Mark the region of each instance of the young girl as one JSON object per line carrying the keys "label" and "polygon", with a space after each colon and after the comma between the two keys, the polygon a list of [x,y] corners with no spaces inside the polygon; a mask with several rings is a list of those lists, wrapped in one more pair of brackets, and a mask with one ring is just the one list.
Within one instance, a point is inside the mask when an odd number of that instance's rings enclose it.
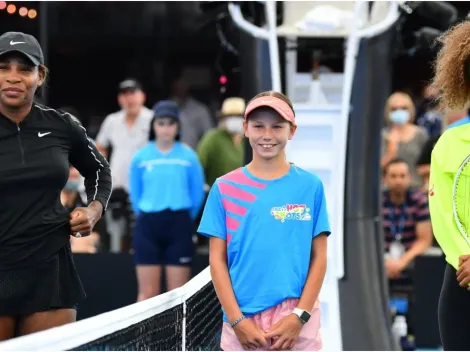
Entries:
{"label": "young girl", "polygon": [[130,199],[137,218],[133,239],[134,257],[137,268],[137,275],[139,287],[139,301],[147,299],[160,293],[161,267],[166,266],[167,289],[171,290],[183,285],[189,280],[193,254],[193,244],[192,240],[194,221],[202,205],[204,198],[204,175],[196,153],[189,147],[179,142],[179,110],[175,102],[163,101],[155,105],[148,144],[136,153],[131,163],[130,174]]}
{"label": "young girl", "polygon": [[276,92],[263,92],[254,97],[247,106],[244,118],[244,132],[253,150],[252,162],[217,179],[210,191],[198,232],[210,238],[210,264],[213,283],[224,312],[221,348],[227,351],[252,350],[318,350],[322,348],[320,333],[320,313],[318,295],[326,272],[327,240],[330,230],[323,186],[318,177],[286,161],[285,147],[296,131],[295,116],[291,102],[283,94]]}

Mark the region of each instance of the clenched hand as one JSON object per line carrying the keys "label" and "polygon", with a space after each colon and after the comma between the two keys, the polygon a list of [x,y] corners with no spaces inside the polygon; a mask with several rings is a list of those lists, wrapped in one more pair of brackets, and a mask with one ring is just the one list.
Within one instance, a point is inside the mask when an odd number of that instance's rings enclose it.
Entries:
{"label": "clenched hand", "polygon": [[89,207],[80,207],[73,210],[70,215],[70,225],[73,236],[80,237],[89,236],[93,228],[98,221],[101,217],[102,209],[101,205],[96,206],[94,201]]}

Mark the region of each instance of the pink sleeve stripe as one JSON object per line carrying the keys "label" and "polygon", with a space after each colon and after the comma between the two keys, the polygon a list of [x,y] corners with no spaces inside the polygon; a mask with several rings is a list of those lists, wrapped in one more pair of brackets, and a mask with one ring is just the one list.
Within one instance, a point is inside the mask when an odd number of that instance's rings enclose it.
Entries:
{"label": "pink sleeve stripe", "polygon": [[247,212],[247,209],[225,198],[223,198],[223,206],[226,212],[232,213],[241,216],[245,216]]}
{"label": "pink sleeve stripe", "polygon": [[250,186],[255,188],[264,189],[266,186],[266,184],[258,182],[249,178],[243,171],[241,167],[223,176],[221,179],[233,182],[237,184],[245,185]]}
{"label": "pink sleeve stripe", "polygon": [[228,233],[227,234],[227,240],[226,241],[228,246],[231,241],[232,239],[232,234]]}
{"label": "pink sleeve stripe", "polygon": [[219,182],[218,184],[219,190],[221,195],[227,196],[241,200],[249,202],[253,202],[256,200],[256,196],[253,194],[240,189],[232,185],[223,182]]}
{"label": "pink sleeve stripe", "polygon": [[226,218],[226,225],[227,229],[235,232],[238,228],[240,224],[240,222],[227,215]]}

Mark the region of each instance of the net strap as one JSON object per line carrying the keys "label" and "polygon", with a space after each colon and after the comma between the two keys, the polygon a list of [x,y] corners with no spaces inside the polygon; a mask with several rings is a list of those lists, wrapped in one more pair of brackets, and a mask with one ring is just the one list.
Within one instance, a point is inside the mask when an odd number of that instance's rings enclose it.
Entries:
{"label": "net strap", "polygon": [[12,351],[23,350],[36,351],[53,350],[60,351],[69,350],[118,331],[170,309],[182,303],[184,315],[182,322],[182,350],[186,352],[186,301],[211,281],[210,268],[208,267],[183,286],[168,292],[146,300],[109,312],[105,313],[73,323],[9,340],[0,344],[0,351]]}

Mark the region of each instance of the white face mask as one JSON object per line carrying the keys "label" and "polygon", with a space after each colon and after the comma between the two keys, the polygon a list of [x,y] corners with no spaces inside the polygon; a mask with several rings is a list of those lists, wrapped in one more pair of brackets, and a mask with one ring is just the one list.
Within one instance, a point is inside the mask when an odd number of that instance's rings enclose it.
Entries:
{"label": "white face mask", "polygon": [[230,116],[225,118],[224,124],[227,131],[232,134],[239,134],[243,133],[243,119],[242,117],[234,116]]}

